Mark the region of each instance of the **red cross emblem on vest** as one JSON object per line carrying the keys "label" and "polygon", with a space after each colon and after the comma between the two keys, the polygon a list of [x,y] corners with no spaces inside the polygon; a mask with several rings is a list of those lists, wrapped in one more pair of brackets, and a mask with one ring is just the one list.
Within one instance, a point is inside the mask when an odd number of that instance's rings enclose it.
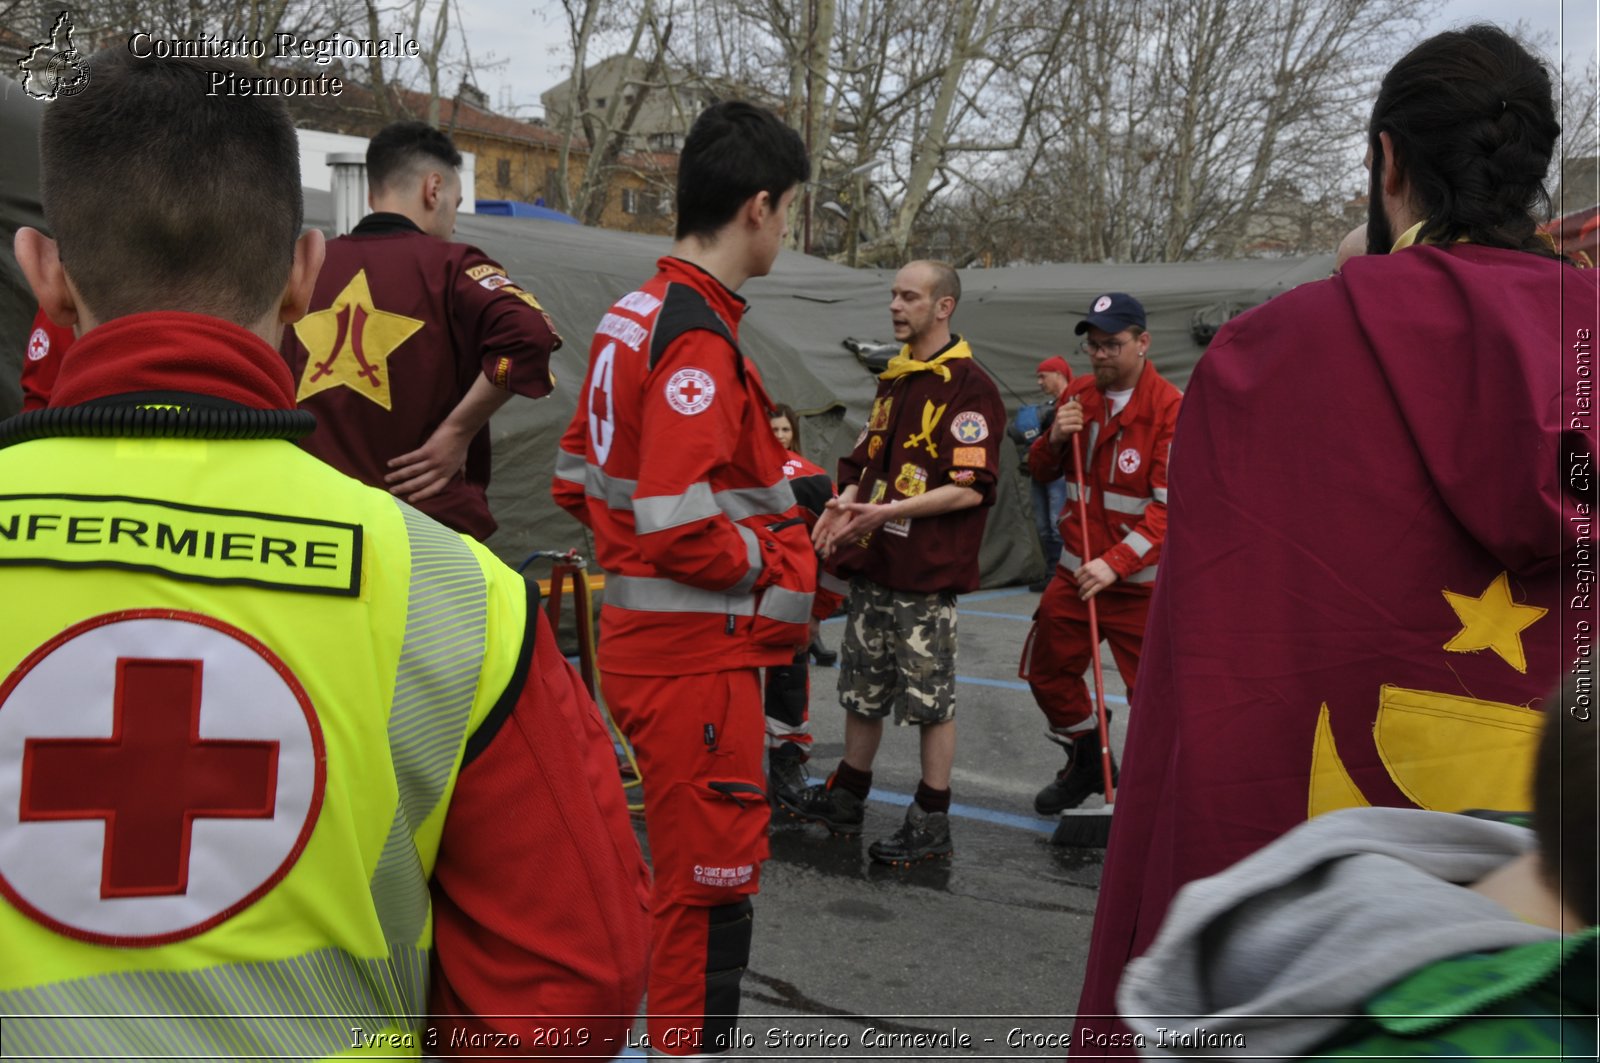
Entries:
{"label": "red cross emblem on vest", "polygon": [[269,892],[299,857],[317,818],[325,780],[321,730],[308,696],[292,672],[265,645],[239,629],[203,615],[168,611],[133,611],[95,616],[40,645],[0,686],[0,891],[23,912],[58,931],[84,940],[150,944],[190,937],[223,921]]}

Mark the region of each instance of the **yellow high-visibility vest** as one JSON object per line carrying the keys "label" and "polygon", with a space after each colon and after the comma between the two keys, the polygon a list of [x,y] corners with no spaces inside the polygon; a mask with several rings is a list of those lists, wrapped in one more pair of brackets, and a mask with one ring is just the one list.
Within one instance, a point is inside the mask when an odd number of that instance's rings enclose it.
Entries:
{"label": "yellow high-visibility vest", "polygon": [[525,584],[484,549],[381,491],[361,485],[282,440],[46,438],[0,449],[0,857],[0,1016],[8,1051],[61,1056],[331,1056],[422,1052],[432,920],[428,886],[452,789],[469,739],[511,681],[528,616]]}

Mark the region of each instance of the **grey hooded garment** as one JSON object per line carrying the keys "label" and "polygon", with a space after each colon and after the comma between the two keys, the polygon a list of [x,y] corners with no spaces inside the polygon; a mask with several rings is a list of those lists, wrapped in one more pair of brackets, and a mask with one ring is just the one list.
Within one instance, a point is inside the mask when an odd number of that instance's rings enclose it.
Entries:
{"label": "grey hooded garment", "polygon": [[1555,931],[1523,922],[1502,906],[1463,887],[1534,847],[1533,833],[1525,828],[1458,815],[1399,808],[1358,808],[1329,813],[1308,822],[1220,874],[1190,883],[1179,893],[1151,949],[1127,968],[1117,998],[1122,1020],[1145,1040],[1140,1054],[1150,1058],[1286,1057],[1310,1052],[1363,1012],[1363,1004],[1380,990],[1430,963],[1466,953],[1497,950],[1559,937]]}

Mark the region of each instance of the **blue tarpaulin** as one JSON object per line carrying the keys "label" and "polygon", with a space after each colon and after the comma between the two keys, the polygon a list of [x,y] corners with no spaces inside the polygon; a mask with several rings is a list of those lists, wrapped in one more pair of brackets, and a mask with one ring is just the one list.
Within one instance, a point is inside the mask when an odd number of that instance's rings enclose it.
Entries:
{"label": "blue tarpaulin", "polygon": [[578,219],[559,211],[537,204],[532,204],[519,201],[477,199],[476,204],[476,212],[481,215],[493,215],[539,219],[574,224],[581,224]]}

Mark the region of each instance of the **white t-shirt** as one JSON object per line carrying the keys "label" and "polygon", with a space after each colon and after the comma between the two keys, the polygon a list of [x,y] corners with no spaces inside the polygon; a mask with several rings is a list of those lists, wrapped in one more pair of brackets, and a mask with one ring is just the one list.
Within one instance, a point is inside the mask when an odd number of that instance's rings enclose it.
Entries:
{"label": "white t-shirt", "polygon": [[1106,390],[1105,395],[1108,402],[1111,416],[1117,416],[1127,404],[1130,399],[1134,389],[1130,388],[1125,390]]}

